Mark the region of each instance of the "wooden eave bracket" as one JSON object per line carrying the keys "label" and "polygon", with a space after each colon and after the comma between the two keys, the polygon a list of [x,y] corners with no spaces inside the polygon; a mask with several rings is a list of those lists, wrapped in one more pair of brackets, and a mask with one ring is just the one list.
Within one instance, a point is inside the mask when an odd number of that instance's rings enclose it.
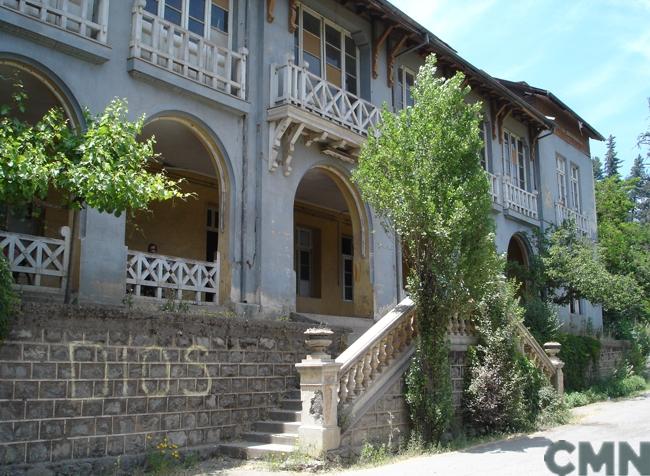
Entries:
{"label": "wooden eave bracket", "polygon": [[386,41],[388,37],[394,29],[396,25],[389,25],[379,37],[373,41],[372,56],[372,75],[373,79],[378,79],[378,60],[379,52],[381,48]]}
{"label": "wooden eave bracket", "polygon": [[272,23],[274,20],[275,16],[274,14],[276,1],[274,0],[267,0],[267,22]]}
{"label": "wooden eave bracket", "polygon": [[408,39],[410,35],[404,34],[396,44],[390,49],[389,53],[387,69],[387,75],[388,85],[391,89],[394,85],[394,66],[397,54],[401,50]]}
{"label": "wooden eave bracket", "polygon": [[289,14],[288,29],[291,34],[295,32],[298,26],[297,22],[298,12],[298,7],[297,0],[289,0]]}

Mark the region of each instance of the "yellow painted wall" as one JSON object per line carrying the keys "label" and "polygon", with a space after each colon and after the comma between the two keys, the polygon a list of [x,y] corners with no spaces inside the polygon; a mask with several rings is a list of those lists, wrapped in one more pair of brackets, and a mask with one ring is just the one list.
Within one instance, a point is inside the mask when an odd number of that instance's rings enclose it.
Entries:
{"label": "yellow painted wall", "polygon": [[[320,283],[320,296],[317,289],[313,294],[320,297],[306,297],[297,296],[296,303],[297,312],[347,316],[369,317],[373,314],[372,297],[372,288],[370,284],[368,259],[361,257],[360,237],[353,235],[353,229],[350,216],[327,211],[310,205],[300,203],[295,205],[294,214],[294,226],[317,230],[319,236],[315,244],[313,252],[319,255],[314,257],[313,279],[316,286]],[[354,240],[354,300],[350,302],[343,299],[342,266],[340,243],[342,236],[353,236]]]}

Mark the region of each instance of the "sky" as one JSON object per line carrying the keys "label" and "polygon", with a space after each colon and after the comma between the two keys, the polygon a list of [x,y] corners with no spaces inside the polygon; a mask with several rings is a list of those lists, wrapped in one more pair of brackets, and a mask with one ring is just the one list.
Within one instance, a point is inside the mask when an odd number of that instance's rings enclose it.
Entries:
{"label": "sky", "polygon": [[[641,152],[636,145],[638,135],[650,127],[648,100],[650,93],[650,0],[391,0],[395,5],[451,46],[464,58],[493,76],[516,81],[525,81],[531,85],[551,91],[604,136],[615,135],[618,157],[623,160],[623,171],[626,175],[634,159]],[[592,156],[604,157],[605,143],[591,140]]]}

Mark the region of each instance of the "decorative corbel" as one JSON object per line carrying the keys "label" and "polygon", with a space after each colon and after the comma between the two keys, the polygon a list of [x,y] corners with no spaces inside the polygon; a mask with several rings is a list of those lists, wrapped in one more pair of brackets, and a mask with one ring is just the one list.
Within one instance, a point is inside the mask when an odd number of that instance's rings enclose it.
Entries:
{"label": "decorative corbel", "polygon": [[274,0],[267,0],[267,22],[272,23],[274,20],[274,12],[276,1]]}
{"label": "decorative corbel", "polygon": [[270,131],[269,171],[272,172],[276,170],[279,165],[278,158],[282,144],[282,139],[289,126],[291,125],[292,121],[291,117],[286,117],[282,120],[271,124]]}
{"label": "decorative corbel", "polygon": [[394,46],[389,52],[387,73],[388,85],[391,89],[394,85],[394,65],[396,58],[397,53],[402,49],[408,38],[408,35],[405,34]]}
{"label": "decorative corbel", "polygon": [[503,142],[501,133],[502,121],[501,115],[502,115],[504,111],[507,106],[507,103],[504,103],[499,109],[494,116],[494,120],[492,121],[493,135],[493,140],[499,140],[499,144]]}
{"label": "decorative corbel", "polygon": [[288,29],[291,34],[295,32],[298,26],[297,22],[298,12],[298,7],[297,0],[289,0],[289,14]]}
{"label": "decorative corbel", "polygon": [[377,72],[378,64],[378,60],[379,52],[388,37],[395,27],[395,25],[389,25],[384,31],[373,43],[372,60],[372,75],[373,79],[378,79],[378,70]]}
{"label": "decorative corbel", "polygon": [[316,133],[309,135],[305,141],[305,145],[308,149],[313,143],[318,142],[324,142],[327,138],[329,134],[328,132],[323,132],[321,133]]}
{"label": "decorative corbel", "polygon": [[289,176],[292,170],[291,163],[293,159],[293,154],[295,150],[295,145],[297,141],[300,137],[305,127],[305,124],[301,123],[294,125],[290,132],[285,139],[285,157],[283,162],[284,170],[284,175]]}

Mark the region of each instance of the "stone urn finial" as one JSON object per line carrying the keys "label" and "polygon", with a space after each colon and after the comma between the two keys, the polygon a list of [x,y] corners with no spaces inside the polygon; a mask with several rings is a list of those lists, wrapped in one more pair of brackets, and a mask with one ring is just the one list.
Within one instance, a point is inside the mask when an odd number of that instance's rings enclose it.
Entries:
{"label": "stone urn finial", "polygon": [[319,360],[331,360],[331,356],[325,352],[332,342],[332,337],[334,333],[331,329],[323,327],[324,328],[312,328],[308,329],[303,333],[306,337],[305,344],[308,350],[307,359],[312,360],[318,359]]}
{"label": "stone urn finial", "polygon": [[560,352],[561,348],[561,344],[557,342],[548,342],[543,345],[544,350],[551,360],[556,359],[559,352]]}

